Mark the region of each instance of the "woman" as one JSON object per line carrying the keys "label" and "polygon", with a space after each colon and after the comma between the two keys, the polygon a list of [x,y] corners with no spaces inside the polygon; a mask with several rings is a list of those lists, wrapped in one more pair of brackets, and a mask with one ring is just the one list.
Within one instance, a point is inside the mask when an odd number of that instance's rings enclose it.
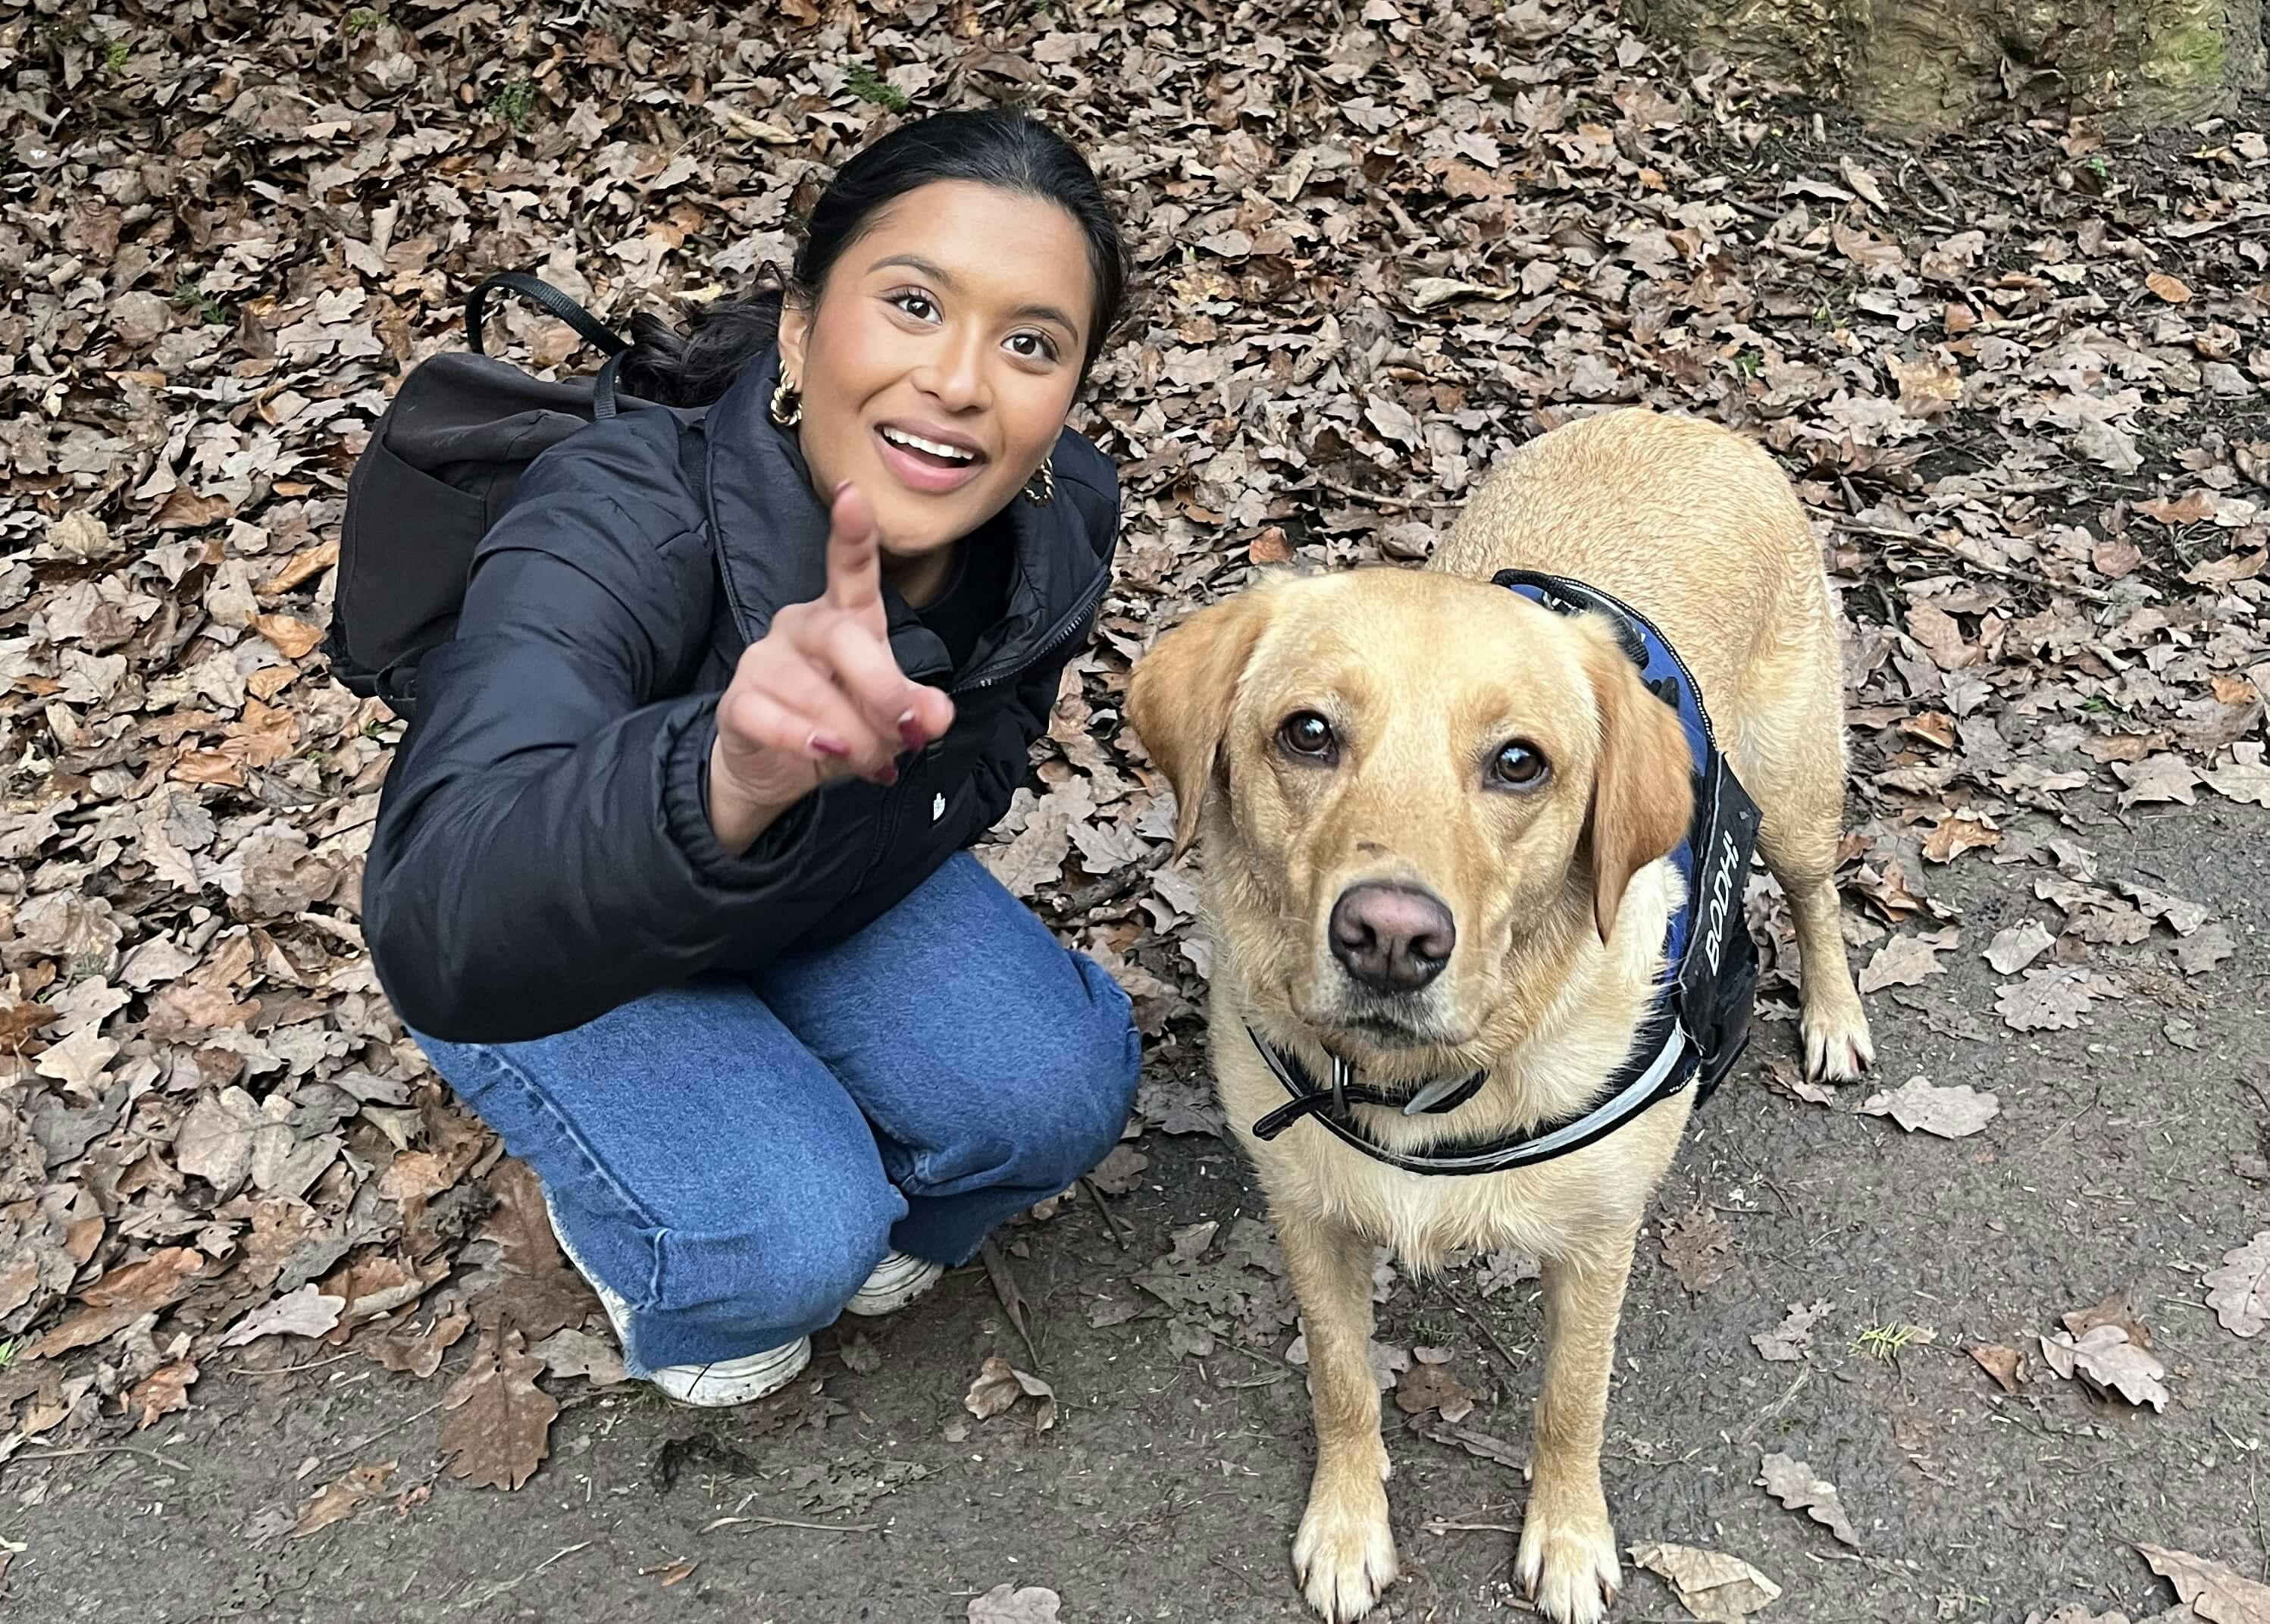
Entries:
{"label": "woman", "polygon": [[599,1291],[634,1373],[693,1404],[738,1404],[777,1390],[809,1361],[809,1333],[849,1312],[889,1312],[973,1254],[991,1226],[1065,1187],[1107,1153],[1124,1124],[1139,1058],[1125,997],[1088,959],[1069,953],[964,849],[1003,814],[1108,583],[1119,508],[1114,471],[1065,419],[1120,308],[1125,254],[1094,174],[1068,144],[1020,115],[945,114],[901,129],[851,159],[818,203],[784,298],[711,308],[686,338],[645,321],[621,375],[629,393],[709,412],[683,445],[669,412],[633,412],[581,432],[535,462],[478,552],[456,636],[422,660],[418,716],[386,785],[365,881],[367,935],[382,983],[439,1072],[539,1175],[564,1249]]}

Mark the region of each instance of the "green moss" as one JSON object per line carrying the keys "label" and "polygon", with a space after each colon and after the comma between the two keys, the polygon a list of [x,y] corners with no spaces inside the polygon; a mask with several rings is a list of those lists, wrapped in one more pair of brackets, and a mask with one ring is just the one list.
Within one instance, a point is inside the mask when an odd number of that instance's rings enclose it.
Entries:
{"label": "green moss", "polygon": [[2138,68],[2139,76],[2170,89],[2218,88],[2223,84],[2228,66],[2228,48],[2221,29],[2201,16],[2193,14],[2149,41]]}

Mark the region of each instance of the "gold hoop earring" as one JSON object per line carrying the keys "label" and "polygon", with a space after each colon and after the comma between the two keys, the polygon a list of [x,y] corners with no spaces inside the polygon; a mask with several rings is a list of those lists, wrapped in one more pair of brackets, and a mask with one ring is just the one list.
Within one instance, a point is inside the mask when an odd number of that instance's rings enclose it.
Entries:
{"label": "gold hoop earring", "polygon": [[783,373],[771,398],[768,413],[771,419],[776,426],[785,428],[796,427],[801,422],[802,410],[800,396]]}
{"label": "gold hoop earring", "polygon": [[1023,488],[1022,493],[1027,500],[1037,506],[1044,507],[1052,502],[1055,495],[1055,484],[1051,465],[1044,461]]}

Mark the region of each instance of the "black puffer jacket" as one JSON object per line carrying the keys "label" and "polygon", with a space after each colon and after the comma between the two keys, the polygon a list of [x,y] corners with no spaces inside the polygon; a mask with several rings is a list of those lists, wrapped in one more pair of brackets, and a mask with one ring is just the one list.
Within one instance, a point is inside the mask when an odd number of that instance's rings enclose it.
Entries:
{"label": "black puffer jacket", "polygon": [[778,608],[822,594],[827,519],[794,441],[768,419],[778,359],[768,353],[707,415],[707,491],[692,490],[670,413],[629,412],[579,433],[533,463],[478,554],[456,636],[422,658],[417,716],[386,784],[366,870],[367,940],[383,988],[412,1028],[448,1042],[512,1042],[555,1034],[710,968],[755,970],[780,953],[838,942],[886,910],[999,819],[1027,770],[1027,746],[1044,729],[1063,666],[1085,639],[1108,582],[1118,520],[1117,481],[1107,459],[1070,430],[1054,449],[1055,501],[1013,500],[1006,516],[1018,554],[1005,615],[955,672],[942,643],[895,595],[887,596],[891,646],[908,676],[949,690],[957,709],[950,733],[901,765],[894,789],[849,779],[805,799],[739,857],[716,842],[701,796],[719,692]]}

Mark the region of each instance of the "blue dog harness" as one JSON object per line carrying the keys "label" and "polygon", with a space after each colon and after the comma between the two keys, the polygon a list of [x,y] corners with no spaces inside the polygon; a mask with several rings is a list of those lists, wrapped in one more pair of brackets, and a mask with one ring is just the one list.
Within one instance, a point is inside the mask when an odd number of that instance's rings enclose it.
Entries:
{"label": "blue dog harness", "polygon": [[1334,1054],[1330,1086],[1320,1086],[1295,1055],[1278,1049],[1249,1027],[1258,1051],[1293,1098],[1252,1124],[1256,1138],[1271,1140],[1303,1116],[1313,1116],[1346,1143],[1383,1162],[1415,1174],[1446,1175],[1491,1173],[1539,1163],[1589,1146],[1694,1083],[1698,1107],[1730,1072],[1747,1044],[1758,970],[1744,915],[1744,892],[1761,815],[1717,746],[1698,686],[1670,643],[1646,618],[1611,595],[1569,578],[1507,569],[1493,582],[1558,613],[1599,612],[1609,618],[1650,692],[1677,712],[1695,763],[1695,809],[1686,837],[1669,856],[1687,884],[1687,901],[1670,920],[1665,948],[1669,972],[1628,1055],[1584,1111],[1520,1134],[1411,1153],[1393,1151],[1374,1140],[1348,1112],[1351,1105],[1391,1107],[1408,1116],[1447,1113],[1471,1100],[1487,1079],[1487,1069],[1465,1079],[1439,1079],[1404,1096],[1359,1086],[1347,1062]]}

